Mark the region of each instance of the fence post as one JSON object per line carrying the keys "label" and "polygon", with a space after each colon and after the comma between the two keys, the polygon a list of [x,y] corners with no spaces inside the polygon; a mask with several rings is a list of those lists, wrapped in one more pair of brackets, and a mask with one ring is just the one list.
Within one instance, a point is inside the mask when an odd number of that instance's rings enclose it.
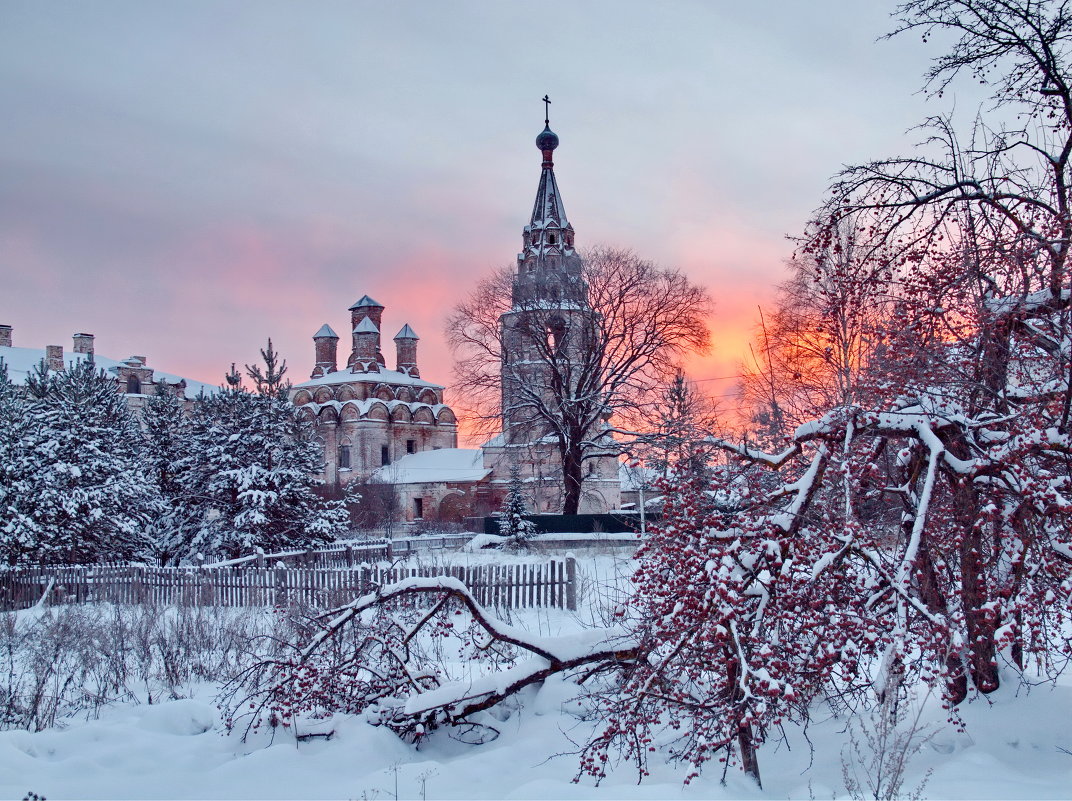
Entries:
{"label": "fence post", "polygon": [[576,561],[574,556],[571,554],[566,557],[566,609],[574,611],[577,609],[577,586]]}
{"label": "fence post", "polygon": [[351,545],[347,545],[345,549],[345,562],[347,567],[352,568],[354,561],[354,550]]}
{"label": "fence post", "polygon": [[286,569],[280,562],[274,572],[275,581],[274,582],[274,606],[279,607],[285,606],[286,602]]}

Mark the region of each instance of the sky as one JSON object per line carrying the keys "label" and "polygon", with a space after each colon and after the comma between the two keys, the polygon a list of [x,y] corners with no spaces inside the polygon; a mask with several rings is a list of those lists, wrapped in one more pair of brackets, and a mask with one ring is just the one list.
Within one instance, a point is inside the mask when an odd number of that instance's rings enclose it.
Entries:
{"label": "sky", "polygon": [[921,75],[938,48],[913,36],[876,41],[891,28],[891,3],[844,0],[721,2],[594,0],[565,4],[453,0],[449,2],[288,1],[159,3],[3,0],[0,17],[0,323],[13,326],[15,346],[70,345],[73,332],[95,333],[97,351],[114,358],[145,354],[150,366],[217,384],[232,362],[253,363],[269,336],[288,361],[292,381],[305,380],[313,366],[313,335],[325,321],[341,334],[340,358],[347,352],[348,306],[367,293],[384,305],[384,354],[393,367],[392,336],[407,322],[421,335],[418,359],[424,378],[449,385],[453,377],[442,326],[451,308],[490,270],[514,263],[538,183],[544,93],[551,96],[551,126],[561,138],[555,172],[578,244],[627,247],[706,286],[715,299],[712,353],[688,364],[692,377],[717,394],[733,384],[761,306],[771,304],[798,235],[840,166],[904,152],[922,135],[908,130],[944,107],[920,94]]}

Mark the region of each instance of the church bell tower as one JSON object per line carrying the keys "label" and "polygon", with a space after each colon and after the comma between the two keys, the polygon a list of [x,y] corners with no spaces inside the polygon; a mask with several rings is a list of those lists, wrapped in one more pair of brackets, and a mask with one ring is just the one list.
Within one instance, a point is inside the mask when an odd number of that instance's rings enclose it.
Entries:
{"label": "church bell tower", "polygon": [[[511,288],[511,308],[499,318],[502,349],[501,390],[502,436],[485,446],[485,464],[499,476],[508,475],[510,466],[517,465],[532,494],[536,511],[560,511],[563,497],[563,461],[559,449],[562,424],[557,422],[560,411],[587,390],[599,363],[592,358],[597,316],[590,306],[581,258],[575,249],[574,228],[568,220],[554,170],[554,153],[561,141],[550,128],[545,95],[545,127],[535,139],[542,158],[540,176],[532,212],[522,232],[522,246]],[[585,456],[581,511],[605,511],[620,502],[616,455],[590,452]],[[592,431],[584,437],[594,442],[600,439],[603,420],[591,422]]]}

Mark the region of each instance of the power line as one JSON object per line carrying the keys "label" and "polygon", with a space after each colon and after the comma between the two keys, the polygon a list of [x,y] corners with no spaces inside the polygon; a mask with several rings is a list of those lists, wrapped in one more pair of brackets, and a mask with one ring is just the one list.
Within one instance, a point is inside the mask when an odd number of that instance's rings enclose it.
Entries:
{"label": "power line", "polygon": [[739,375],[732,375],[720,376],[696,379],[687,379],[693,383],[696,383],[714,381],[742,378],[746,376],[738,374]]}

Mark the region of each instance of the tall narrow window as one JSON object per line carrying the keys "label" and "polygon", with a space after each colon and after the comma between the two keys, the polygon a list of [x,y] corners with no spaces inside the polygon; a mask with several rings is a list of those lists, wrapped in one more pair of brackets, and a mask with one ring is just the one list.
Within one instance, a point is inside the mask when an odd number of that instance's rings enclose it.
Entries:
{"label": "tall narrow window", "polygon": [[351,469],[351,447],[348,445],[339,446],[338,459],[338,467],[341,469]]}
{"label": "tall narrow window", "polygon": [[389,446],[385,445],[381,447],[381,465],[386,465],[390,464]]}
{"label": "tall narrow window", "polygon": [[423,518],[423,498],[414,498],[414,512],[415,518]]}
{"label": "tall narrow window", "polygon": [[416,444],[415,440],[410,439],[406,441],[406,450],[408,454],[412,454],[416,452]]}
{"label": "tall narrow window", "polygon": [[141,394],[141,382],[137,375],[130,375],[127,380],[127,388],[126,390],[127,394]]}

